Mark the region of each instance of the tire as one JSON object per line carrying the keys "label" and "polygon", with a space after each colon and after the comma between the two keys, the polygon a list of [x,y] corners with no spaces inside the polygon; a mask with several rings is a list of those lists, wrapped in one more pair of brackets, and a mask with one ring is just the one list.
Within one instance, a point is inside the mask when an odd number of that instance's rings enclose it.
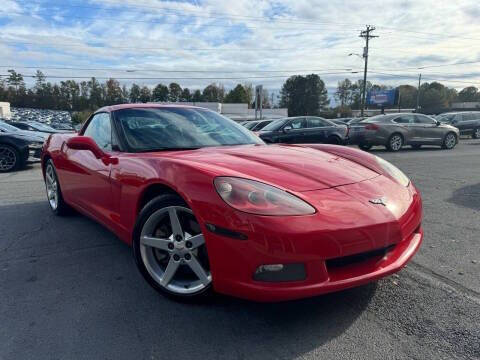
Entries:
{"label": "tire", "polygon": [[480,127],[478,127],[474,129],[472,136],[472,138],[476,139],[480,139]]}
{"label": "tire", "polygon": [[341,140],[338,136],[334,135],[328,138],[328,144],[339,145],[341,145],[342,141]]}
{"label": "tire", "polygon": [[8,172],[16,170],[22,167],[23,163],[19,151],[15,148],[9,145],[4,144],[0,144],[0,173]]}
{"label": "tire", "polygon": [[361,144],[357,146],[362,150],[367,151],[371,149],[372,147],[372,145],[368,144]]}
{"label": "tire", "polygon": [[393,133],[389,138],[386,146],[389,151],[396,152],[400,150],[403,146],[404,142],[403,136],[402,135],[398,133]]}
{"label": "tire", "polygon": [[417,150],[419,150],[420,149],[422,145],[411,145],[412,149]]}
{"label": "tire", "polygon": [[45,183],[47,198],[48,202],[53,213],[58,216],[63,216],[69,214],[71,209],[65,202],[63,198],[55,167],[52,160],[50,158],[45,165]]}
{"label": "tire", "polygon": [[175,300],[188,301],[193,301],[205,300],[212,292],[212,279],[205,242],[201,229],[192,211],[179,196],[172,194],[166,194],[156,197],[147,203],[138,216],[133,235],[133,255],[139,271],[148,283],[157,291]]}
{"label": "tire", "polygon": [[457,143],[457,139],[456,135],[452,132],[450,132],[445,135],[442,146],[443,149],[449,150],[453,149],[456,145]]}

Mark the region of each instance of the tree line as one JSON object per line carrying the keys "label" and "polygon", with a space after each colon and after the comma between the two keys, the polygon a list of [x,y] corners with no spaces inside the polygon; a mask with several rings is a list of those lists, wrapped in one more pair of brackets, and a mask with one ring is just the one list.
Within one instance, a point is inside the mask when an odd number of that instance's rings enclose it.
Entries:
{"label": "tree line", "polygon": [[[222,84],[212,83],[202,89],[191,90],[187,87],[183,88],[177,83],[173,82],[168,85],[158,84],[152,88],[134,83],[130,86],[121,85],[119,81],[112,78],[101,83],[94,77],[87,81],[76,82],[75,80],[67,80],[53,83],[46,81],[46,77],[39,69],[34,76],[35,82],[34,86],[27,88],[22,74],[18,73],[13,70],[8,70],[9,76],[0,80],[0,101],[9,101],[13,107],[28,107],[46,109],[74,111],[95,110],[103,106],[125,103],[170,102],[206,102],[245,103],[252,104],[254,95],[253,85],[249,84],[239,84],[234,88],[227,92]],[[264,107],[270,107],[268,92],[264,90]]]}
{"label": "tree line", "polygon": [[[222,84],[212,83],[202,89],[191,90],[187,87],[182,88],[180,84],[173,82],[167,85],[158,83],[155,87],[141,86],[135,83],[128,87],[120,84],[118,80],[111,78],[101,83],[94,77],[87,81],[66,80],[55,83],[48,82],[45,75],[38,69],[35,75],[35,83],[31,88],[26,87],[23,75],[13,70],[8,70],[9,74],[6,78],[0,79],[0,101],[9,101],[13,107],[26,107],[88,113],[103,106],[123,103],[156,102],[203,102],[246,103],[253,107],[254,91],[252,84],[237,84],[234,88],[227,92]],[[353,82],[348,78],[338,82],[334,97],[338,105],[332,109],[324,81],[316,73],[304,76],[298,75],[292,76],[285,81],[280,91],[279,106],[288,108],[289,116],[308,115],[336,116],[337,112],[348,117],[353,109],[360,109],[363,80]],[[453,102],[471,102],[480,101],[480,91],[474,86],[467,87],[458,92],[454,88],[449,88],[438,82],[424,83],[420,86],[420,105],[422,109],[446,108]],[[403,108],[416,108],[417,88],[410,85],[399,85],[399,106]],[[392,89],[392,87],[367,81],[366,86],[367,91]],[[268,92],[264,89],[263,106],[267,108],[272,106]]]}
{"label": "tree line", "polygon": [[[458,92],[456,89],[447,87],[438,82],[425,82],[420,85],[419,104],[420,108],[426,111],[430,110],[443,109],[450,107],[453,102],[480,102],[480,93],[478,88],[471,86],[465,88]],[[352,109],[360,109],[361,105],[361,93],[363,84],[363,80],[353,82],[348,78],[338,82],[337,88],[334,95],[339,104],[339,111],[343,113],[351,112]],[[409,85],[400,85],[398,88],[397,103],[386,107],[416,108],[418,91],[417,87]],[[389,90],[394,88],[389,86],[373,84],[367,80],[366,86],[367,92],[371,90]]]}

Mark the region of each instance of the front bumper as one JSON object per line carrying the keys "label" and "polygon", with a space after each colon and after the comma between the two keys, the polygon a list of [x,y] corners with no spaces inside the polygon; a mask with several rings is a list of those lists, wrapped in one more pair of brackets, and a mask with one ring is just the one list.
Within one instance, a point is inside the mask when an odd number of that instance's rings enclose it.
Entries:
{"label": "front bumper", "polygon": [[[216,215],[212,211],[208,222],[236,230],[247,236],[247,240],[229,239],[204,229],[211,266],[214,289],[218,292],[260,302],[282,301],[314,296],[358,286],[391,274],[400,270],[418,250],[423,238],[423,231],[421,227],[422,209],[421,198],[411,183],[406,191],[394,193],[398,185],[381,176],[361,183],[348,185],[332,189],[308,192],[309,199],[318,211],[314,216],[280,217],[256,216],[235,212],[235,216],[230,216],[227,223],[220,223],[221,219],[225,219],[225,213]],[[271,264],[301,264],[305,266],[306,277],[300,281],[268,282],[254,280],[255,271],[261,266]],[[373,191],[380,188],[390,194],[391,206],[374,206],[368,202]],[[375,252],[371,255],[350,261],[355,255],[369,253],[380,249],[386,249],[384,253]]]}

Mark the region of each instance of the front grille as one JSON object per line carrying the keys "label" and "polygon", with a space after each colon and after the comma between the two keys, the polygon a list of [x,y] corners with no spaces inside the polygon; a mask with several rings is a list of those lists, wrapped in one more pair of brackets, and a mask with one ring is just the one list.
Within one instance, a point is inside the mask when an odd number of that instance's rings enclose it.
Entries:
{"label": "front grille", "polygon": [[371,251],[348,256],[330,259],[326,260],[326,264],[327,268],[337,268],[359,263],[366,261],[372,258],[376,257],[380,258],[384,256],[395,247],[395,245],[391,245],[384,248]]}

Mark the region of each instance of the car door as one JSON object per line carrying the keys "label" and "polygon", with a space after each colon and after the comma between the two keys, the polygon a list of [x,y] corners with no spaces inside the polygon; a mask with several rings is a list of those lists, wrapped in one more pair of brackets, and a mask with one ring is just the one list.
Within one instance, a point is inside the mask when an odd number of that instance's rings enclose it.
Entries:
{"label": "car door", "polygon": [[452,125],[453,126],[459,129],[461,134],[464,135],[464,134],[468,134],[467,124],[467,120],[465,116],[467,114],[463,113],[460,113],[462,114],[456,114],[451,123]]}
{"label": "car door", "polygon": [[415,124],[419,125],[417,129],[418,137],[418,143],[427,144],[425,145],[432,144],[441,144],[443,141],[444,133],[444,129],[438,126],[435,120],[427,116],[420,114],[415,114]]}
{"label": "car door", "polygon": [[[111,166],[111,162],[106,162],[105,159],[97,159],[91,151],[70,149],[66,143],[62,147],[64,154],[66,166],[60,170],[60,176],[63,180],[62,184],[62,190],[70,201],[77,205],[103,222],[107,224],[110,218],[112,203],[110,176]],[[102,150],[107,154],[114,155],[112,151],[112,127],[109,113],[101,113],[94,114],[82,135],[91,137]]]}
{"label": "car door", "polygon": [[327,141],[329,127],[327,123],[320,118],[316,117],[307,117],[307,127],[305,130],[305,143],[326,143]]}
{"label": "car door", "polygon": [[393,119],[393,122],[399,125],[404,128],[406,136],[405,143],[409,143],[416,144],[420,142],[419,130],[421,126],[415,123],[415,118],[413,114],[403,114]]}
{"label": "car door", "polygon": [[286,143],[306,143],[305,137],[306,119],[303,117],[296,117],[291,120],[283,126],[279,135],[279,142]]}

